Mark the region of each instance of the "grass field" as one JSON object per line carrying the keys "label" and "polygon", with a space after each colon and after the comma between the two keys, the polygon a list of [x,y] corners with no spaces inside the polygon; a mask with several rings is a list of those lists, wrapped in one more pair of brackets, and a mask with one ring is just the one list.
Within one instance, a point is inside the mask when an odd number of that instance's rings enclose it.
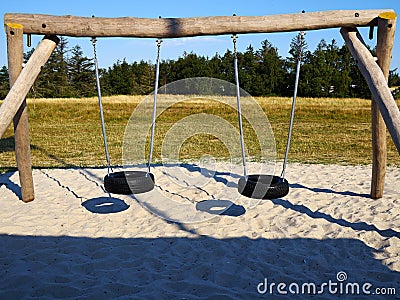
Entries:
{"label": "grass field", "polygon": [[[362,99],[320,99],[298,98],[289,161],[309,163],[329,163],[353,165],[371,163],[371,138],[370,101]],[[104,166],[105,162],[97,98],[87,99],[28,99],[32,158],[33,166],[38,168],[49,167],[65,167]],[[122,146],[125,127],[134,109],[143,97],[135,96],[104,97],[104,110],[112,165],[122,165]],[[157,120],[155,155],[157,160],[163,135],[174,123],[183,117],[196,113],[210,113],[218,115],[236,126],[237,113],[232,109],[222,109],[221,104],[204,101],[175,105]],[[292,99],[287,98],[269,97],[256,99],[267,115],[274,133],[278,159],[282,159],[284,155]],[[211,148],[216,155],[226,156],[226,150],[222,144],[208,136],[199,136],[188,140],[182,148],[182,155],[186,157],[196,157],[201,155],[205,148]],[[10,126],[5,135],[0,141],[0,172],[15,169],[14,142],[12,127]],[[400,158],[388,134],[388,164],[400,166]],[[251,136],[247,135],[246,142],[251,147]]]}

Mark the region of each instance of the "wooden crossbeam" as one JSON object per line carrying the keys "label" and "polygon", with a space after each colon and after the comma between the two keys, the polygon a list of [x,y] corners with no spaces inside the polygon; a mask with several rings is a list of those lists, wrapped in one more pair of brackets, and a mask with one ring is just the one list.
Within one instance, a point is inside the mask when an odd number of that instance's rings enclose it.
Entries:
{"label": "wooden crossbeam", "polygon": [[342,10],[263,16],[222,16],[187,18],[161,18],[157,19],[128,17],[120,18],[94,18],[70,16],[57,16],[37,14],[5,14],[3,23],[17,23],[23,25],[25,34],[38,34],[59,35],[75,37],[132,37],[155,38],[168,38],[226,34],[283,32],[345,27],[368,26],[376,25],[377,18],[380,14],[394,12],[388,8],[379,10]]}

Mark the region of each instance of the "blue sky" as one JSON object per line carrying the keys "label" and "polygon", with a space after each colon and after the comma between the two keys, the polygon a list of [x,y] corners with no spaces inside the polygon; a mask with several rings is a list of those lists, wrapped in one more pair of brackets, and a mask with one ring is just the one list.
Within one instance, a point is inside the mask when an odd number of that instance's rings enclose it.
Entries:
{"label": "blue sky", "polygon": [[[20,0],[6,1],[2,0],[0,6],[0,12],[2,16],[7,12],[20,13],[34,13],[60,15],[66,15],[108,17],[122,17],[126,16],[158,18],[159,16],[166,17],[184,17],[230,15],[235,14],[252,16],[291,13],[297,13],[303,10],[307,12],[346,9],[352,10],[393,8],[399,15],[400,11],[400,1],[396,0],[330,0],[288,0],[284,1],[260,0],[245,0],[225,1],[213,0],[191,1],[161,1],[157,0],[149,1],[117,0],[111,1],[89,0]],[[154,39],[123,38],[104,38],[98,40],[98,49],[99,63],[101,67],[111,66],[115,61],[125,59],[129,62],[143,60],[154,62],[156,53],[156,44]],[[230,36],[214,36],[210,37],[201,37],[164,40],[161,54],[163,59],[175,59],[182,55],[184,51],[196,53],[200,55],[212,56],[217,52],[221,54],[232,47]],[[286,33],[239,35],[238,46],[239,51],[244,51],[250,43],[257,50],[260,46],[261,41],[267,39],[278,48],[281,56],[286,57],[289,49],[290,41],[296,33]],[[330,30],[308,31],[306,37],[309,49],[314,50],[319,41],[323,38],[328,41],[335,39],[340,46],[344,43],[338,29]],[[93,53],[89,38],[81,38],[77,39],[69,38],[69,46],[72,47],[77,44],[81,46],[86,56],[91,57]],[[391,68],[400,68],[400,32],[396,38]],[[6,47],[6,38],[4,32],[0,37],[0,66],[7,64]],[[361,31],[366,41],[372,46],[376,45],[376,40],[368,41],[368,28]],[[42,37],[33,37],[32,45],[36,46]]]}

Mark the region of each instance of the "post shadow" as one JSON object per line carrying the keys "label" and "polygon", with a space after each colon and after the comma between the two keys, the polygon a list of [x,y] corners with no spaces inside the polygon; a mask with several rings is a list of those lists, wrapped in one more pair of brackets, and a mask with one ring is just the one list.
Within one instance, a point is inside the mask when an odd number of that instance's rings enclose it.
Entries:
{"label": "post shadow", "polygon": [[0,187],[4,185],[4,186],[18,197],[18,199],[22,201],[22,193],[20,185],[17,184],[10,180],[10,178],[13,174],[15,172],[7,172],[3,174],[0,174]]}
{"label": "post shadow", "polygon": [[365,222],[351,222],[343,219],[339,219],[335,218],[328,214],[318,211],[313,211],[305,205],[299,205],[291,203],[289,200],[281,199],[268,200],[277,205],[284,207],[300,213],[305,214],[310,217],[316,219],[324,219],[331,223],[337,224],[341,226],[350,228],[356,230],[372,231],[377,233],[383,237],[389,238],[394,237],[400,238],[400,233],[392,229],[380,230],[376,226],[372,224],[368,224]]}
{"label": "post shadow", "polygon": [[349,191],[335,191],[331,189],[325,188],[316,188],[308,187],[302,184],[296,183],[294,184],[290,184],[290,188],[295,188],[306,189],[316,193],[339,194],[338,195],[357,197],[367,198],[371,198],[369,194],[362,194]]}

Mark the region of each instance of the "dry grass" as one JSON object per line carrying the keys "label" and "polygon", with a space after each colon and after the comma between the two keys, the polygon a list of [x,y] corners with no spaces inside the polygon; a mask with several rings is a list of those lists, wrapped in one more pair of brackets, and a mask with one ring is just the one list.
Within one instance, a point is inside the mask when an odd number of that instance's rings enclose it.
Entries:
{"label": "dry grass", "polygon": [[[371,140],[370,101],[362,99],[321,99],[299,98],[297,103],[290,157],[291,161],[310,163],[371,164]],[[28,99],[33,167],[105,166],[104,152],[96,97],[87,99]],[[112,165],[122,165],[122,144],[125,127],[134,109],[143,98],[142,96],[114,96],[104,98],[104,110]],[[199,100],[187,104],[180,103],[175,105],[161,116],[157,121],[156,149],[155,156],[159,156],[162,138],[171,126],[180,119],[191,114],[203,112],[215,114],[236,125],[237,114],[235,110],[229,109],[218,103]],[[274,97],[256,99],[267,115],[272,126],[276,142],[278,159],[282,159],[284,154],[292,99]],[[205,149],[211,149],[214,155],[226,156],[227,150],[224,145],[207,135],[192,137],[182,147],[182,156],[187,157],[201,156]],[[15,168],[13,132],[11,126],[0,141],[0,172]],[[388,134],[388,164],[400,166],[399,156]],[[246,142],[251,148],[252,132],[247,130]]]}

